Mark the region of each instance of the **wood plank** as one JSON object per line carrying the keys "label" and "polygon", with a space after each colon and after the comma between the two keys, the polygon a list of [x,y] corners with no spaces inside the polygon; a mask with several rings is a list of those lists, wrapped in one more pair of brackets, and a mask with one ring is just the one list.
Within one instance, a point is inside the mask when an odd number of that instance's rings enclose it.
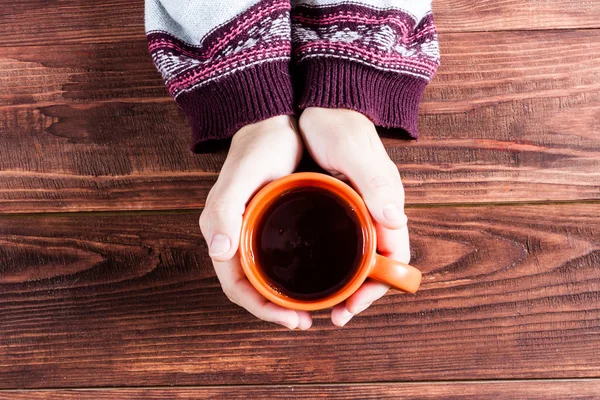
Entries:
{"label": "wood plank", "polygon": [[[418,143],[387,139],[385,143],[403,174],[408,204],[600,199],[600,68],[600,30],[595,31],[444,34],[442,68],[425,93],[420,116],[421,139]],[[202,206],[226,153],[196,156],[189,153],[189,128],[185,117],[167,96],[158,74],[151,65],[142,41],[118,46],[111,45],[52,47],[24,47],[2,50],[0,80],[0,134],[5,148],[0,157],[0,212],[25,212],[136,209],[196,208]]]}
{"label": "wood plank", "polygon": [[98,0],[65,0],[50,2],[43,0],[1,0],[0,4],[4,10],[9,10],[0,14],[0,33],[5,39],[1,46],[10,47],[18,45],[46,45],[79,43],[90,44],[119,42],[124,39],[143,38],[145,34],[144,27],[144,0],[110,0],[106,1]]}
{"label": "wood plank", "polygon": [[600,30],[564,32],[520,32],[480,34],[451,34],[442,39],[442,67],[426,91],[420,111],[421,141],[405,146],[399,142],[387,143],[408,187],[411,202],[465,202],[600,199],[600,135]]}
{"label": "wood plank", "polygon": [[495,1],[491,0],[484,1],[462,0],[433,0],[433,8],[435,20],[441,32],[495,31],[512,30],[535,30],[581,28],[600,28],[600,3],[596,1],[576,0],[530,0],[526,1],[510,0]]}
{"label": "wood plank", "polygon": [[454,207],[427,207],[409,210],[414,264],[424,271],[423,288],[415,297],[393,292],[342,329],[332,327],[327,312],[315,313],[315,325],[311,330],[294,332],[259,321],[228,301],[221,292],[197,228],[197,213],[150,212],[140,213],[61,214],[0,216],[0,389],[33,388],[253,384],[329,383],[446,380],[560,378],[599,378],[600,365],[600,204]]}
{"label": "wood plank", "polygon": [[[140,39],[144,37],[144,23],[143,0],[128,1],[120,0],[65,0],[50,2],[43,0],[30,0],[26,1],[2,0],[0,4],[6,12],[0,14],[0,35],[4,38],[0,47],[9,47],[25,45],[36,45],[117,43],[127,39]],[[600,28],[600,4],[595,1],[571,0],[532,0],[525,2],[517,0],[484,0],[476,2],[465,0],[434,0],[433,9],[439,31],[446,32],[529,30],[577,28]]]}
{"label": "wood plank", "polygon": [[85,44],[65,45],[23,46],[8,48],[0,48],[0,106],[34,104],[42,106],[78,103],[88,103],[108,101],[172,101],[159,73],[152,64],[145,39],[109,44],[89,45]]}
{"label": "wood plank", "polygon": [[[25,212],[138,209],[163,209],[196,208],[202,206],[225,157],[224,152],[202,156],[193,155],[189,149],[189,128],[184,116],[170,100],[166,103],[113,103],[51,106],[28,109],[21,108],[11,109],[6,117],[0,117],[0,135],[3,141],[4,151],[0,156],[0,213]],[[7,128],[1,129],[3,122]]]}
{"label": "wood plank", "polygon": [[291,399],[306,398],[311,399],[322,398],[343,400],[348,399],[376,400],[393,399],[430,399],[434,400],[443,399],[449,400],[471,398],[496,398],[520,400],[525,399],[534,400],[595,399],[600,391],[600,383],[596,380],[569,380],[567,381],[520,381],[498,382],[477,381],[473,382],[364,384],[343,385],[318,385],[248,386],[212,387],[207,388],[115,389],[52,390],[38,391],[0,391],[0,400],[41,400],[45,399],[60,400],[87,400],[120,399],[124,400],[169,399],[232,399]]}

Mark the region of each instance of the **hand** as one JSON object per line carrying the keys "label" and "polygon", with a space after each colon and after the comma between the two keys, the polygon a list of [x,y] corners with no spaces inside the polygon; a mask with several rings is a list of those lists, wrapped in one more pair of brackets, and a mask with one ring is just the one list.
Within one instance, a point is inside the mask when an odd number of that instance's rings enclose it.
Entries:
{"label": "hand", "polygon": [[234,135],[229,152],[218,179],[208,195],[205,208],[200,218],[200,227],[209,247],[209,254],[212,259],[215,270],[224,292],[231,301],[263,320],[280,324],[292,329],[308,329],[313,324],[309,312],[286,309],[266,300],[250,283],[243,272],[237,252],[244,210],[249,199],[261,188],[269,182],[292,173],[298,164],[303,150],[302,143],[295,126],[295,120],[287,116],[279,116],[254,124],[245,126]]}
{"label": "hand", "polygon": [[[398,169],[389,157],[376,131],[374,124],[365,116],[352,110],[340,109],[308,108],[302,114],[299,121],[300,130],[306,146],[313,158],[321,167],[342,180],[349,180],[362,196],[375,222],[377,233],[377,247],[380,254],[405,263],[409,263],[410,257],[409,240],[406,217],[404,213],[404,192]],[[334,324],[342,327],[355,315],[363,311],[388,291],[389,286],[369,279],[344,303],[334,307],[331,317]]]}

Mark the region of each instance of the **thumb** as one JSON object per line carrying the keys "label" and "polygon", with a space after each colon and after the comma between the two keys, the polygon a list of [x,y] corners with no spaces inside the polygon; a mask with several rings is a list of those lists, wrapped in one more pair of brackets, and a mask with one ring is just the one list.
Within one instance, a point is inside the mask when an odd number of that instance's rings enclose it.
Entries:
{"label": "thumb", "polygon": [[241,227],[242,223],[243,205],[232,203],[219,202],[214,204],[208,204],[202,213],[200,219],[200,224],[202,232],[208,244],[210,257],[216,261],[226,261],[232,258],[235,254],[238,247]]}
{"label": "thumb", "polygon": [[238,174],[233,175],[240,179],[228,179],[228,174],[222,172],[220,177],[208,196],[205,208],[200,217],[200,227],[208,245],[210,257],[216,261],[227,261],[235,255],[238,248],[243,216],[246,204],[258,185]]}
{"label": "thumb", "polygon": [[404,191],[398,170],[395,164],[386,155],[385,157],[359,157],[355,155],[349,155],[343,163],[342,172],[359,192],[363,198],[373,218],[384,227],[390,229],[400,229],[407,225],[407,218],[404,212]]}

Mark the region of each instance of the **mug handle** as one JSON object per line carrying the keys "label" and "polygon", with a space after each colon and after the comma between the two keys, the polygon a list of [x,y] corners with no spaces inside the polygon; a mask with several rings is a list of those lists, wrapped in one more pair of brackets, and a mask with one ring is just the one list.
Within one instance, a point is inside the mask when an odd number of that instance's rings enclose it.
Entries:
{"label": "mug handle", "polygon": [[422,274],[418,269],[407,264],[376,254],[375,264],[369,275],[370,278],[388,284],[397,289],[414,294],[420,286]]}

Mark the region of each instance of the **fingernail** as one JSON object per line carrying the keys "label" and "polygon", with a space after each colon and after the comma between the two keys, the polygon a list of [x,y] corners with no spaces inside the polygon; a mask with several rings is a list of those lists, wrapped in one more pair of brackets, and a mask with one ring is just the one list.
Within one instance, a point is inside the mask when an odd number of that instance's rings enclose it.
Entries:
{"label": "fingernail", "polygon": [[345,309],[346,315],[342,319],[340,325],[342,327],[346,325],[352,318],[355,315],[346,310]]}
{"label": "fingernail", "polygon": [[358,309],[354,314],[355,315],[360,313],[367,309],[372,303],[368,303],[361,305]]}
{"label": "fingernail", "polygon": [[298,326],[298,328],[302,330],[306,330],[310,328],[312,324],[313,323],[308,322],[308,324],[303,324],[303,321],[301,321]]}
{"label": "fingernail", "polygon": [[296,327],[293,325],[287,322],[279,321],[278,323],[286,327],[291,330],[294,330]]}
{"label": "fingernail", "polygon": [[210,245],[209,256],[218,256],[223,254],[229,251],[231,247],[231,242],[229,238],[225,235],[221,234],[216,234],[213,238]]}

